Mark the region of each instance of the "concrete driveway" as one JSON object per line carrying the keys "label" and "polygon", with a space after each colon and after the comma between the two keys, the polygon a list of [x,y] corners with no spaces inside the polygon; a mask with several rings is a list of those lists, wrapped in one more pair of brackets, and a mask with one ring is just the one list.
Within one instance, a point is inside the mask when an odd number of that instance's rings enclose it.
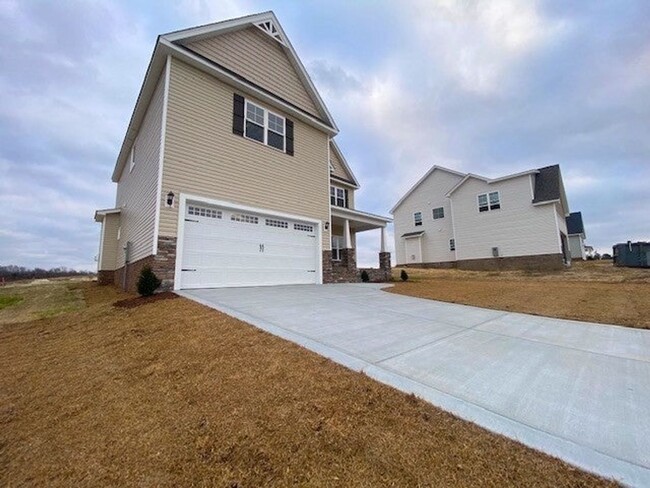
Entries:
{"label": "concrete driveway", "polygon": [[589,470],[634,486],[650,486],[650,331],[577,322],[483,309],[391,294],[380,290],[383,285],[359,284],[340,284],[194,290],[179,292],[184,296],[219,310],[307,348],[401,390],[414,394],[461,417]]}

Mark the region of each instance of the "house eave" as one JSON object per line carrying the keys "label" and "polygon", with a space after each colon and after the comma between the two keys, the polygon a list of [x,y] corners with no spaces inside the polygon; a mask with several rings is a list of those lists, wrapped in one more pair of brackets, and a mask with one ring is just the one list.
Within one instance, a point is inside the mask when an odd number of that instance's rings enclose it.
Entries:
{"label": "house eave", "polygon": [[105,209],[97,210],[95,213],[94,218],[95,222],[99,222],[103,221],[106,216],[106,215],[115,214],[120,214],[122,209],[118,208],[114,208],[112,209]]}
{"label": "house eave", "polygon": [[391,218],[365,212],[345,208],[341,207],[331,206],[331,216],[352,221],[356,221],[371,226],[368,228],[378,228],[385,227],[394,220]]}
{"label": "house eave", "polygon": [[444,171],[448,173],[454,174],[458,176],[464,177],[468,174],[463,173],[438,165],[433,165],[425,174],[425,175],[418,180],[400,199],[390,210],[390,213],[393,214],[396,210],[408,197],[412,193],[436,170]]}

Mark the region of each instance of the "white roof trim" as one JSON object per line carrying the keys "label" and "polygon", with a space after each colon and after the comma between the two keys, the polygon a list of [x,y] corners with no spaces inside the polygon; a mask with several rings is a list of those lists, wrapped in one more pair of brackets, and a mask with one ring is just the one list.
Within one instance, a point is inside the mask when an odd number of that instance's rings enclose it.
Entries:
{"label": "white roof trim", "polygon": [[[252,25],[260,28],[280,43],[287,54],[291,63],[297,71],[300,78],[318,108],[325,117],[328,124],[338,132],[338,128],[307,72],[276,16],[271,10],[261,13],[183,30],[161,35],[162,38],[172,43],[197,41],[218,34],[245,28]],[[271,22],[277,32],[276,36],[267,32],[258,25],[266,22]]]}
{"label": "white roof trim", "polygon": [[446,195],[448,197],[467,181],[468,179],[472,178],[481,180],[489,184],[497,183],[498,182],[507,180],[532,174],[539,173],[538,169],[529,170],[492,179],[471,173],[469,173],[460,181],[453,187],[450,189]]}
{"label": "white roof trim", "polygon": [[463,173],[453,170],[438,165],[434,165],[428,170],[426,174],[411,187],[393,207],[390,211],[391,214],[404,202],[406,198],[428,178],[435,170],[439,170],[443,171],[463,177],[467,174]]}
{"label": "white roof trim", "polygon": [[380,216],[378,215],[360,211],[341,207],[331,206],[331,215],[341,218],[358,221],[379,226],[380,227],[384,227],[393,220],[392,218]]}
{"label": "white roof trim", "polygon": [[[360,185],[342,153],[336,142],[332,139],[330,139],[330,143],[335,152],[339,158],[346,172],[350,175],[355,186],[359,189]],[[337,175],[331,175],[335,177]]]}
{"label": "white roof trim", "polygon": [[111,214],[117,214],[121,213],[121,209],[119,208],[114,208],[112,209],[108,209],[96,210],[94,218],[96,222],[98,222],[102,221],[105,216]]}

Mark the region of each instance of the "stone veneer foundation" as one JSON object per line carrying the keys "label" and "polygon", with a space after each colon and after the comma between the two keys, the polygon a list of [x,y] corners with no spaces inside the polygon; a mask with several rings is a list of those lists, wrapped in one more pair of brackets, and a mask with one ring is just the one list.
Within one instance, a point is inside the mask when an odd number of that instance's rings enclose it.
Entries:
{"label": "stone veneer foundation", "polygon": [[565,266],[562,254],[548,254],[544,255],[539,255],[508,257],[489,258],[479,259],[463,260],[448,262],[441,262],[419,263],[400,265],[400,267],[413,268],[429,268],[446,269],[455,268],[465,270],[487,271],[502,270],[542,270],[546,271],[555,270],[563,270]]}

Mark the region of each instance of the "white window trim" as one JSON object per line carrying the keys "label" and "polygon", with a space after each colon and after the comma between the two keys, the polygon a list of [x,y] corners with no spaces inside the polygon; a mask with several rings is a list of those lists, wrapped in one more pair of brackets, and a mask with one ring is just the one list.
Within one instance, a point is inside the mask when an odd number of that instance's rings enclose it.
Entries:
{"label": "white window trim", "polygon": [[[341,236],[332,234],[332,240],[331,244],[332,254],[332,260],[337,262],[341,261],[341,257],[340,252],[344,248],[344,242],[343,243],[340,241],[344,241],[344,237],[345,236]],[[343,246],[343,247],[336,247],[334,246],[335,240],[339,246]],[[338,257],[334,258],[334,252],[336,248],[336,253]]]}
{"label": "white window trim", "polygon": [[[257,103],[251,102],[247,99],[245,99],[244,116],[244,137],[249,140],[262,144],[281,152],[286,153],[286,118],[276,113]],[[249,104],[261,109],[264,113],[263,136],[263,141],[259,141],[247,135],[246,126],[249,121],[255,125],[259,126],[258,122],[248,119],[248,106]],[[269,113],[283,120],[284,134],[281,134],[269,127]],[[268,144],[268,131],[271,131],[283,138],[283,148],[281,149]]]}
{"label": "white window trim", "polygon": [[[345,188],[330,184],[330,204],[335,207],[342,208],[348,208],[348,201],[347,201]],[[331,191],[332,187],[335,191],[335,204],[331,204]],[[338,195],[339,189],[342,193],[343,206],[338,205],[339,196]]]}
{"label": "white window trim", "polygon": [[[445,217],[444,211],[444,207],[440,206],[442,207],[436,207],[432,209],[432,218],[433,220],[437,220],[444,219]],[[435,217],[435,215],[434,211],[440,209],[442,210],[442,216],[440,217]]]}
{"label": "white window trim", "polygon": [[[478,194],[477,197],[477,209],[479,213],[483,213],[489,211],[493,211],[500,210],[501,208],[501,202],[500,191],[496,190],[498,191],[490,191]],[[489,197],[491,193],[496,193],[498,196],[498,202],[499,208],[497,209],[493,209],[491,208],[490,197]],[[485,196],[487,200],[487,210],[483,212],[479,211],[481,206],[479,200],[481,196]]]}
{"label": "white window trim", "polygon": [[[422,211],[418,211],[413,213],[413,218],[414,226],[419,227],[423,225]],[[419,224],[418,225],[418,220],[416,217],[417,214],[421,215],[420,216],[419,220]]]}

